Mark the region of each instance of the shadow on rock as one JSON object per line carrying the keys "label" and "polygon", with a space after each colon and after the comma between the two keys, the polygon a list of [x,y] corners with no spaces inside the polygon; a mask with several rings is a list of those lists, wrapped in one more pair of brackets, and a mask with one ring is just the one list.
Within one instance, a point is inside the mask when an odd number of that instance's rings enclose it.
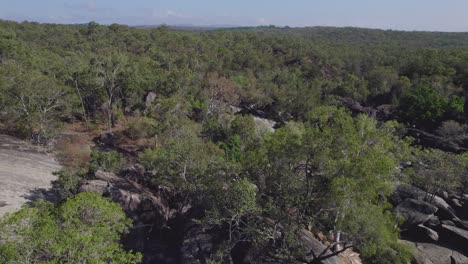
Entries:
{"label": "shadow on rock", "polygon": [[58,201],[57,193],[53,190],[51,189],[41,188],[37,188],[32,190],[31,190],[26,194],[22,196],[22,197],[26,199],[28,204],[31,204],[40,199],[50,202],[55,203],[59,202]]}

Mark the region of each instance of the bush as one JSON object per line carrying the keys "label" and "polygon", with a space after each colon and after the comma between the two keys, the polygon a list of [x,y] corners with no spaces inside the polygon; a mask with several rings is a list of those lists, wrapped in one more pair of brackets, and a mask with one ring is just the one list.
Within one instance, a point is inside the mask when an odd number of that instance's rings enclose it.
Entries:
{"label": "bush", "polygon": [[451,140],[455,142],[460,143],[465,139],[465,126],[457,122],[452,120],[448,120],[448,121],[443,122],[440,126],[436,131],[437,134],[449,140]]}
{"label": "bush", "polygon": [[156,121],[150,118],[146,117],[140,117],[133,119],[130,123],[128,129],[127,127],[126,133],[130,138],[134,140],[139,139],[152,137],[157,133],[156,126]]}
{"label": "bush", "polygon": [[125,160],[123,156],[119,153],[115,151],[103,151],[93,150],[91,154],[91,159],[89,167],[89,172],[93,173],[98,170],[102,170],[104,171],[117,173],[122,169],[125,164]]}
{"label": "bush", "polygon": [[448,104],[447,100],[432,89],[426,86],[419,86],[413,88],[402,96],[399,107],[402,116],[405,121],[422,126],[432,126],[443,116],[446,111]]}
{"label": "bush", "polygon": [[24,205],[21,210],[0,219],[0,263],[6,263],[134,263],[140,263],[142,254],[125,251],[119,242],[122,234],[127,233],[131,223],[119,205],[94,193],[81,193],[68,199],[64,203],[57,205],[41,200],[35,202],[34,207]]}
{"label": "bush", "polygon": [[54,173],[58,178],[52,182],[53,190],[57,193],[59,200],[65,200],[70,197],[77,194],[80,184],[84,177],[83,178],[84,173],[82,171],[69,169],[64,169]]}

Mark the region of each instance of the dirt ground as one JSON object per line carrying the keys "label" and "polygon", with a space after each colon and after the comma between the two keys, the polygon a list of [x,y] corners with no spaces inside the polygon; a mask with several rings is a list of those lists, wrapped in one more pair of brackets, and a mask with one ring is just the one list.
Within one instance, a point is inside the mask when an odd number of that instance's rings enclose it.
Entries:
{"label": "dirt ground", "polygon": [[46,153],[44,149],[13,137],[4,135],[0,135],[0,216],[6,213],[18,209],[23,204],[42,197],[45,195],[45,191],[51,187],[51,181],[56,178],[52,173],[59,170],[61,167],[51,154]]}

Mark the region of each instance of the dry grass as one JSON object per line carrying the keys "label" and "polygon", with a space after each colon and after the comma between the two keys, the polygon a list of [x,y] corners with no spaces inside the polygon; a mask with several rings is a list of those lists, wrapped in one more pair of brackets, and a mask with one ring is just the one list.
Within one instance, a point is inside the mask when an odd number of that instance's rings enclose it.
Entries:
{"label": "dry grass", "polygon": [[63,133],[61,134],[56,143],[55,148],[57,152],[57,156],[59,160],[64,166],[78,168],[82,168],[86,169],[90,160],[91,148],[94,144],[92,140],[96,132],[88,132],[85,127],[81,124],[74,123],[76,124],[70,124],[66,126]]}

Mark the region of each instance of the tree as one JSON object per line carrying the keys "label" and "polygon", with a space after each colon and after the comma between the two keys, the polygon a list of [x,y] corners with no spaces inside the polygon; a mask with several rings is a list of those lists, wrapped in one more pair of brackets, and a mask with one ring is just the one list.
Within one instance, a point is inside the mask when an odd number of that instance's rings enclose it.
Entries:
{"label": "tree", "polygon": [[466,158],[462,155],[453,154],[434,149],[416,149],[415,151],[412,171],[409,172],[413,184],[421,188],[432,195],[425,197],[429,200],[433,199],[435,195],[439,194],[443,191],[446,191],[450,193],[459,193],[463,192],[463,183],[468,167],[466,164]]}
{"label": "tree", "polygon": [[228,242],[232,249],[239,241],[247,241],[251,238],[246,230],[242,230],[247,224],[248,220],[253,221],[249,217],[255,216],[259,211],[256,202],[256,186],[245,178],[237,180],[224,187],[222,192],[216,188],[210,188],[213,195],[213,207],[207,211],[207,216],[204,218],[207,224],[222,225],[226,224],[228,227]]}
{"label": "tree", "polygon": [[0,90],[3,95],[3,106],[8,114],[5,117],[7,123],[13,123],[18,134],[25,137],[33,137],[37,142],[44,143],[54,136],[60,123],[58,119],[65,111],[67,107],[67,95],[70,93],[68,87],[60,84],[55,80],[34,71],[30,71],[13,62],[9,62],[0,71]]}
{"label": "tree", "polygon": [[161,136],[163,144],[152,149],[148,149],[140,155],[140,160],[145,167],[152,175],[151,179],[152,183],[158,186],[166,186],[172,188],[174,195],[182,194],[188,203],[191,200],[197,201],[202,191],[207,189],[210,184],[221,180],[223,176],[228,177],[229,168],[223,157],[224,155],[223,151],[212,142],[205,142],[197,136],[201,129],[197,124],[187,121],[188,123],[181,125],[171,136],[165,135]]}
{"label": "tree", "polygon": [[95,81],[97,87],[105,91],[105,111],[107,115],[107,119],[108,129],[115,126],[115,111],[114,109],[121,100],[122,83],[119,76],[124,72],[127,64],[127,58],[124,54],[118,53],[112,53],[92,60],[92,66],[95,72]]}
{"label": "tree", "polygon": [[401,99],[399,109],[404,120],[420,126],[431,126],[439,120],[445,112],[448,104],[447,100],[438,94],[428,86],[415,86],[404,94]]}
{"label": "tree", "polygon": [[26,205],[19,211],[4,217],[0,220],[0,260],[4,263],[139,263],[141,259],[140,253],[126,252],[119,243],[121,235],[126,233],[131,224],[118,204],[112,203],[108,198],[104,198],[94,193],[81,193],[68,199],[62,205],[55,205],[41,200],[35,203],[33,207]]}
{"label": "tree", "polygon": [[208,107],[209,112],[219,111],[219,107],[223,104],[232,105],[236,105],[239,99],[238,90],[236,83],[224,77],[219,77],[218,73],[210,73],[207,77],[207,82],[208,102],[209,100]]}
{"label": "tree", "polygon": [[[399,140],[395,135],[396,124],[392,122],[378,126],[377,121],[364,115],[360,115],[354,118],[345,110],[332,107],[320,107],[308,114],[308,120],[304,126],[291,123],[267,136],[257,154],[253,156],[258,164],[248,169],[250,176],[255,178],[263,197],[263,206],[270,209],[266,211],[268,216],[274,218],[292,232],[308,226],[321,230],[328,230],[334,234],[333,245],[362,249],[365,257],[369,258],[376,257],[380,254],[400,247],[397,241],[398,231],[395,227],[395,220],[388,211],[389,207],[385,200],[393,191],[393,173],[402,158],[407,155],[407,143]],[[394,259],[395,263],[402,263],[408,257],[404,254]],[[378,226],[369,225],[378,222]]]}

